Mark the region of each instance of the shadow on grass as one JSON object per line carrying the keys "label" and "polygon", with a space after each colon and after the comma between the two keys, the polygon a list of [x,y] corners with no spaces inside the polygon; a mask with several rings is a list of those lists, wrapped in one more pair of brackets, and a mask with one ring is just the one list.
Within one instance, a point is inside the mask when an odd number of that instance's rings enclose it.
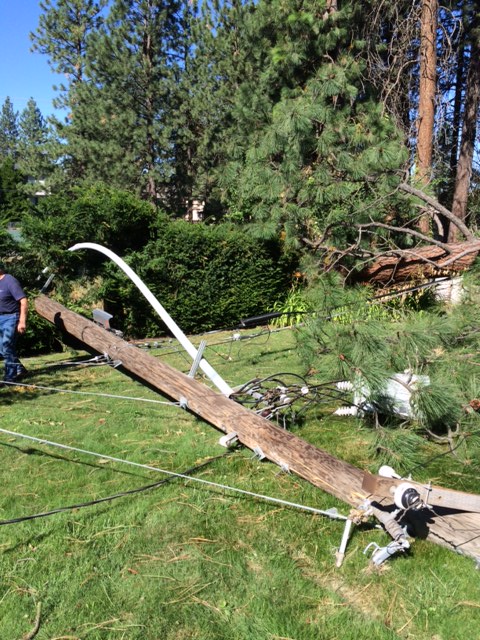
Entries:
{"label": "shadow on grass", "polygon": [[103,465],[96,463],[77,460],[60,455],[43,451],[34,447],[29,447],[25,448],[18,445],[0,442],[0,447],[4,447],[17,450],[20,453],[27,455],[33,455],[75,464],[90,467],[96,469],[108,470],[108,471],[113,473],[136,477],[148,480],[149,476],[133,471],[124,471],[108,466],[108,468]]}

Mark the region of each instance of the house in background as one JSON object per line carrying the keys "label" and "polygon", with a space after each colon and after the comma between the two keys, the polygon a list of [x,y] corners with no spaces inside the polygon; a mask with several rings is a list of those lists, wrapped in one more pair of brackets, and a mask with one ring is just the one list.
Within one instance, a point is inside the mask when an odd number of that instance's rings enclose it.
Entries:
{"label": "house in background", "polygon": [[184,217],[185,221],[195,222],[199,222],[203,220],[203,213],[205,205],[205,202],[197,199],[193,199],[192,201],[187,201],[187,212]]}
{"label": "house in background", "polygon": [[30,200],[33,205],[37,205],[40,199],[48,195],[48,191],[46,189],[46,181],[43,179],[36,179],[30,176],[27,179],[28,188],[30,195]]}

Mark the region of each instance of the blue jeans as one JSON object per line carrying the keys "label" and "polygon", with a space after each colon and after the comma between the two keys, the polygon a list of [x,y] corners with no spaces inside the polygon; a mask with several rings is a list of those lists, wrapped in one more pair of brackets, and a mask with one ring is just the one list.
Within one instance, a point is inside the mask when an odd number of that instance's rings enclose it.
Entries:
{"label": "blue jeans", "polygon": [[19,314],[17,313],[0,315],[0,349],[5,361],[5,371],[4,380],[7,382],[15,382],[17,375],[17,365],[16,342],[17,334],[16,330],[19,318]]}

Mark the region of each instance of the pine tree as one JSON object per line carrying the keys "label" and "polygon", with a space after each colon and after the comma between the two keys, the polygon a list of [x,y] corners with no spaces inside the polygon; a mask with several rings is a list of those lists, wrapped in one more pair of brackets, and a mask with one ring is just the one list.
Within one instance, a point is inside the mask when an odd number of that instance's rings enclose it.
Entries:
{"label": "pine tree", "polygon": [[[465,96],[465,104],[463,112],[463,117],[461,141],[456,167],[455,186],[453,195],[452,212],[463,221],[467,219],[467,206],[472,174],[480,106],[480,11],[478,7],[478,3],[468,2],[465,8],[465,14],[468,18],[468,25],[466,47],[468,51],[468,71],[466,75]],[[452,226],[449,233],[449,242],[458,241],[458,230]]]}
{"label": "pine tree", "polygon": [[40,16],[38,29],[30,34],[32,42],[32,50],[45,54],[48,58],[51,67],[56,73],[64,75],[66,83],[59,86],[60,95],[54,103],[57,108],[65,107],[70,108],[74,102],[74,91],[70,92],[71,89],[85,81],[85,71],[87,44],[90,34],[99,29],[103,21],[102,12],[108,4],[108,0],[45,0],[39,3],[43,12]]}
{"label": "pine tree", "polygon": [[85,168],[85,177],[91,181],[102,181],[118,187],[133,190],[152,201],[157,201],[165,196],[172,173],[172,151],[170,147],[170,118],[175,106],[177,54],[181,37],[180,20],[180,3],[155,0],[141,0],[137,1],[117,0],[113,5],[102,29],[91,38],[87,55],[86,73],[89,81],[77,87],[71,125],[66,133],[69,153]]}
{"label": "pine tree", "polygon": [[[176,174],[177,184],[188,184],[187,199],[197,198],[206,202],[205,215],[220,212],[216,206],[224,195],[218,188],[217,174],[224,170],[228,159],[240,159],[247,140],[256,130],[262,101],[268,102],[268,95],[261,77],[263,59],[269,54],[262,49],[261,42],[252,42],[249,36],[249,22],[254,6],[250,1],[233,0],[228,2],[202,3],[200,8],[193,6],[189,14],[188,31],[190,43],[186,53],[179,82],[180,97],[178,117],[174,132],[174,146],[176,153]],[[245,90],[241,102],[237,102],[241,90]]]}
{"label": "pine tree", "polygon": [[[240,164],[230,163],[224,171],[222,184],[229,193],[230,205],[260,223],[263,233],[276,234],[285,231],[288,239],[314,244],[325,228],[336,225],[340,233],[330,241],[338,242],[350,237],[353,223],[384,215],[385,209],[378,198],[393,189],[396,180],[394,174],[406,159],[401,136],[394,123],[383,111],[375,93],[364,77],[364,43],[357,38],[362,22],[362,12],[356,3],[345,3],[340,10],[312,0],[307,2],[277,0],[257,4],[250,23],[252,45],[267,37],[270,44],[259,82],[268,85],[271,108],[262,112],[254,134],[246,134],[247,150]],[[253,77],[240,85],[236,98],[236,108],[244,107]],[[250,120],[256,116],[250,108]]]}
{"label": "pine tree", "polygon": [[[432,170],[434,139],[435,112],[437,89],[437,42],[438,0],[422,0],[422,6],[420,36],[419,100],[417,126],[417,171],[420,182],[424,185],[428,185],[432,177]],[[428,234],[430,225],[428,215],[423,215],[420,220],[420,229],[424,234]]]}
{"label": "pine tree", "polygon": [[43,11],[39,19],[39,25],[36,31],[30,34],[32,42],[32,50],[45,54],[53,71],[65,77],[65,82],[54,88],[60,93],[54,101],[54,106],[58,109],[67,109],[67,115],[64,121],[51,118],[57,134],[58,143],[56,148],[57,164],[65,169],[63,175],[59,170],[57,180],[65,185],[69,185],[84,176],[86,168],[77,158],[68,152],[68,138],[78,99],[77,93],[86,81],[85,68],[89,37],[100,28],[103,22],[103,11],[108,4],[108,0],[44,0],[40,5]]}
{"label": "pine tree", "polygon": [[18,112],[15,112],[11,99],[7,96],[1,110],[0,117],[0,161],[8,158],[15,159],[17,155],[18,135]]}
{"label": "pine tree", "polygon": [[0,221],[4,224],[7,222],[18,221],[28,209],[28,200],[26,196],[23,192],[22,186],[24,182],[23,176],[15,166],[13,158],[9,157],[0,163]]}
{"label": "pine tree", "polygon": [[48,153],[49,131],[44,118],[34,99],[30,98],[25,109],[20,115],[19,121],[18,168],[28,180],[25,186],[28,193],[33,195],[40,190],[45,192],[47,176],[52,173],[53,166]]}

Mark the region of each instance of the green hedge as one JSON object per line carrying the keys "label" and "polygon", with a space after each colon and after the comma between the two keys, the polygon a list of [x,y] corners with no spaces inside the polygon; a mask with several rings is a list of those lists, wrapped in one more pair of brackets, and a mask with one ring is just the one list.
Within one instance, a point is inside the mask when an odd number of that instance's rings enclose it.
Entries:
{"label": "green hedge", "polygon": [[22,235],[24,239],[24,250],[43,262],[43,266],[48,266],[65,279],[74,279],[80,272],[84,274],[95,274],[104,259],[96,252],[71,253],[66,250],[74,244],[82,242],[97,243],[107,247],[120,255],[133,250],[140,250],[152,236],[151,231],[157,214],[154,208],[146,202],[127,192],[121,191],[99,184],[82,190],[76,189],[73,194],[61,193],[42,199],[32,212],[25,216],[22,223]]}
{"label": "green hedge", "polygon": [[[252,238],[244,231],[230,225],[210,226],[179,221],[165,222],[161,223],[155,240],[148,243],[143,250],[130,255],[128,262],[184,331],[192,333],[236,326],[241,318],[268,311],[278,299],[284,297],[290,285],[291,277],[296,265],[296,255],[283,255],[280,241],[264,241]],[[122,328],[128,335],[138,337],[157,336],[165,329],[157,315],[138,290],[114,264],[108,264],[103,293],[106,307],[115,316],[114,325]]]}

